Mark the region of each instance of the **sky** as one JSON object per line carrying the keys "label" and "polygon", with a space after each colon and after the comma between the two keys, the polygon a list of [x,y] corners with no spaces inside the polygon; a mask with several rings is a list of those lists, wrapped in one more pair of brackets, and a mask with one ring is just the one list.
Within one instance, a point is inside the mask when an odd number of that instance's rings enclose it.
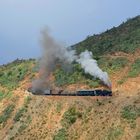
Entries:
{"label": "sky", "polygon": [[49,28],[53,37],[57,40],[64,43],[66,47],[79,42],[84,39],[89,35],[98,34],[104,31],[120,24],[130,18],[140,15],[140,0],[0,0],[0,64],[4,64],[12,61],[17,58],[22,59],[32,58],[36,58],[40,57],[41,53],[40,44],[41,34],[40,32],[47,27]]}

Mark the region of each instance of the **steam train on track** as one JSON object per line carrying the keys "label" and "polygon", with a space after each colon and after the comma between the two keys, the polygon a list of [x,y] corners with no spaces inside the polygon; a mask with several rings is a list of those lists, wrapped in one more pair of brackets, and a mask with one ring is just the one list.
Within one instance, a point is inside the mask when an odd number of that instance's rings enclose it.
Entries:
{"label": "steam train on track", "polygon": [[99,89],[95,90],[79,90],[75,92],[70,92],[72,93],[68,92],[65,91],[61,90],[60,89],[57,93],[53,93],[53,90],[49,89],[36,89],[30,88],[29,87],[28,92],[30,92],[34,95],[39,95],[54,96],[112,96],[112,91],[110,90],[103,90]]}

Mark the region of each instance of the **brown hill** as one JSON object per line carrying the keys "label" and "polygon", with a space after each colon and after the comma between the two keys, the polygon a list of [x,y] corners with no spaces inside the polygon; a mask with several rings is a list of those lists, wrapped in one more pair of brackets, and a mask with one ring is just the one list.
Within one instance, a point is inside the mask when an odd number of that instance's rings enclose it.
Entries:
{"label": "brown hill", "polygon": [[[0,140],[139,140],[140,138],[140,68],[140,51],[138,41],[138,34],[136,34],[137,36],[132,39],[133,41],[137,40],[134,44],[137,45],[134,52],[128,52],[119,50],[114,52],[104,53],[97,58],[100,67],[104,70],[108,72],[112,83],[113,96],[111,97],[66,97],[61,97],[57,96],[53,97],[33,95],[26,90],[30,87],[32,80],[38,76],[38,69],[34,60],[30,60],[26,61],[22,60],[17,60],[12,63],[2,66],[0,66]],[[68,91],[74,91],[78,89],[91,89],[91,86],[86,83],[79,81],[73,84],[66,84],[60,87]],[[120,26],[118,34],[122,31],[126,31],[130,26],[134,25],[138,27],[139,17],[138,17]],[[100,83],[97,88],[104,88]],[[111,34],[114,30],[116,34],[116,28],[111,30]],[[139,30],[136,28],[137,31],[132,33],[138,33]],[[52,83],[55,79],[53,74]],[[92,89],[96,88],[93,85]],[[125,29],[123,30],[124,25]]]}
{"label": "brown hill", "polygon": [[[50,140],[54,139],[58,140],[69,139],[87,140],[100,139],[122,139],[120,140],[129,139],[138,139],[140,135],[140,85],[139,83],[140,79],[140,75],[135,77],[127,76],[135,61],[139,58],[140,52],[138,49],[134,54],[126,54],[121,52],[114,54],[106,56],[105,57],[113,59],[125,57],[129,60],[129,64],[123,68],[118,71],[112,72],[110,75],[112,83],[113,97],[57,97],[37,96],[30,94],[27,90],[31,83],[30,77],[29,73],[25,78],[19,82],[19,86],[16,88],[11,90],[9,94],[9,89],[3,86],[0,87],[1,94],[0,99],[0,137],[1,140],[5,139],[22,139]],[[72,85],[79,88],[82,85]]]}

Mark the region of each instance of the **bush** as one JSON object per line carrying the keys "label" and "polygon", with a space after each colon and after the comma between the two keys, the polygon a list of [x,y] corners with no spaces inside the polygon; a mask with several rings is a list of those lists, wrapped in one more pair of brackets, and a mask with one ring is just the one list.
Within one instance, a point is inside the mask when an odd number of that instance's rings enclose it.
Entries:
{"label": "bush", "polygon": [[5,93],[0,91],[0,101],[4,99],[5,98],[9,98],[13,95],[12,94],[11,92]]}
{"label": "bush", "polygon": [[129,77],[137,77],[140,73],[140,58],[139,58],[136,60],[135,61],[132,65],[131,69],[128,74]]}
{"label": "bush", "polygon": [[124,77],[116,83],[120,84],[119,85],[123,84],[127,79],[127,77]]}
{"label": "bush", "polygon": [[89,74],[85,74],[83,70],[79,64],[73,64],[73,70],[71,72],[67,72],[61,68],[59,68],[55,71],[54,76],[55,74],[55,82],[57,86],[61,86],[73,84],[80,83],[85,83],[91,87],[98,87],[99,85],[99,80],[93,79],[94,77]]}
{"label": "bush", "polygon": [[82,69],[80,70],[79,71],[78,65],[74,65],[74,69],[72,71],[68,72],[67,72],[61,68],[57,69],[55,72],[55,79],[56,81],[55,82],[57,86],[61,86],[66,85],[73,84],[83,79],[82,73]]}
{"label": "bush", "polygon": [[24,103],[24,104],[22,108],[20,109],[19,110],[16,114],[14,118],[15,123],[16,122],[21,120],[20,119],[24,114],[27,110],[28,104],[30,103],[31,99],[30,95],[29,97],[28,95],[26,98],[25,96]]}
{"label": "bush", "polygon": [[59,113],[61,112],[62,107],[62,103],[58,102],[56,108],[56,112]]}
{"label": "bush", "polygon": [[18,132],[20,133],[26,129],[27,127],[27,125],[25,124],[23,124],[19,127]]}
{"label": "bush", "polygon": [[140,134],[139,134],[135,136],[135,138],[136,140],[140,140]]}
{"label": "bush", "polygon": [[16,88],[17,87],[18,87],[19,82],[24,79],[25,75],[27,75],[32,68],[32,63],[34,62],[30,61],[15,61],[11,63],[0,67],[0,83],[1,85],[6,87],[11,90],[12,89]]}
{"label": "bush", "polygon": [[67,128],[68,127],[74,123],[76,122],[77,118],[81,117],[81,113],[75,110],[77,109],[75,107],[71,107],[64,113],[63,118],[61,121],[62,125]]}
{"label": "bush", "polygon": [[96,35],[90,36],[83,41],[71,47],[77,50],[76,51],[78,54],[86,50],[92,51],[93,55],[95,56],[99,56],[104,55],[110,53],[110,54],[118,51],[122,51],[128,53],[132,53],[138,48],[140,48],[140,23],[140,16],[138,16],[132,19],[131,19],[125,23],[123,23],[118,27],[114,27],[111,29],[106,31],[106,32]]}
{"label": "bush", "polygon": [[14,118],[15,123],[16,122],[21,120],[20,119],[23,115],[25,111],[26,113],[26,109],[24,108],[23,108],[19,109],[19,110],[16,114]]}
{"label": "bush", "polygon": [[32,121],[31,116],[27,116],[25,122],[22,122],[21,126],[19,127],[18,132],[20,133],[26,129],[29,125],[31,122]]}
{"label": "bush", "polygon": [[130,122],[130,128],[135,129],[136,127],[136,121],[135,121],[139,116],[140,118],[140,108],[137,107],[133,105],[134,106],[130,105],[125,107],[124,107],[121,113],[122,118],[128,121],[129,124]]}
{"label": "bush", "polygon": [[103,57],[99,59],[98,62],[100,67],[104,70],[110,72],[112,72],[120,70],[120,69],[125,67],[126,66],[128,62],[127,58],[122,57],[114,58],[113,59],[109,58],[108,58]]}
{"label": "bush", "polygon": [[107,140],[114,140],[118,139],[122,136],[123,132],[123,129],[118,127],[119,128],[111,128],[111,131],[110,129],[109,133],[107,137]]}
{"label": "bush", "polygon": [[54,137],[53,140],[67,140],[67,134],[65,129],[63,128],[61,129],[60,129]]}
{"label": "bush", "polygon": [[86,84],[89,85],[90,88],[94,87],[95,88],[99,87],[100,85],[100,81],[98,80],[93,80],[95,81],[91,80],[86,80]]}
{"label": "bush", "polygon": [[32,99],[30,96],[26,96],[28,97],[25,97],[24,102],[24,107],[27,108],[28,106],[28,105]]}
{"label": "bush", "polygon": [[8,105],[4,111],[3,112],[1,116],[0,117],[0,124],[3,123],[5,123],[8,119],[8,117],[9,119],[11,114],[14,110],[15,106],[12,104],[13,105]]}
{"label": "bush", "polygon": [[118,57],[120,58],[112,59],[110,63],[111,63],[111,68],[114,70],[120,70],[120,69],[125,67],[126,66],[128,62],[127,58],[122,57]]}
{"label": "bush", "polygon": [[122,111],[121,114],[122,118],[124,118],[124,119],[133,121],[137,119],[136,118],[140,116],[140,108],[134,107],[136,106],[128,105],[130,106],[125,106]]}

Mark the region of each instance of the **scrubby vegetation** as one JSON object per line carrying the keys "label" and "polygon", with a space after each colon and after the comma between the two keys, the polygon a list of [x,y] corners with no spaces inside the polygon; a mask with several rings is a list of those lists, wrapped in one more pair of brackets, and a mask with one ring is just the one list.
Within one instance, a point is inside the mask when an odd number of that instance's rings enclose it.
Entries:
{"label": "scrubby vegetation", "polygon": [[112,58],[107,57],[109,58],[101,57],[98,61],[100,67],[104,70],[110,72],[114,72],[120,70],[120,69],[125,67],[129,62],[127,58],[124,57]]}
{"label": "scrubby vegetation", "polygon": [[140,134],[139,134],[135,136],[135,138],[136,140],[140,140]]}
{"label": "scrubby vegetation", "polygon": [[7,89],[12,89],[17,87],[20,81],[22,81],[24,78],[26,74],[27,77],[27,73],[28,75],[30,71],[31,73],[31,69],[33,65],[34,61],[33,60],[27,61],[21,60],[17,60],[9,64],[1,66],[0,69],[0,84],[3,86],[9,88]]}
{"label": "scrubby vegetation", "polygon": [[[108,72],[113,82],[113,96],[111,97],[52,97],[29,95],[29,93],[25,91],[31,82],[30,80],[34,77],[34,73],[37,76],[36,72],[38,72],[38,66],[34,60],[17,60],[12,63],[0,67],[0,139],[40,139],[66,140],[68,139],[77,140],[81,139],[85,140],[87,139],[92,140],[97,139],[110,140],[129,139],[140,140],[140,134],[139,132],[140,128],[139,122],[140,114],[140,97],[138,83],[140,71],[140,61],[138,52],[130,55],[121,52],[114,55],[112,52],[123,51],[129,53],[133,53],[136,48],[138,48],[139,42],[139,16],[124,23],[117,28],[114,28],[100,35],[96,35],[92,37],[88,37],[82,44],[81,47],[76,45],[77,52],[87,49],[92,51],[94,53],[94,57],[97,61],[99,65],[103,70]],[[78,83],[76,87],[88,85],[91,87],[96,87],[100,86],[100,81],[85,73],[79,64],[73,62],[73,70],[68,72],[61,68],[57,68],[54,74],[55,78],[55,84],[65,89],[65,86]],[[133,93],[129,92],[131,85],[131,81],[133,79],[132,87],[135,88]],[[85,42],[92,45],[88,47],[84,42]],[[123,84],[127,80],[128,85]],[[20,84],[20,88],[16,89],[19,86]],[[95,53],[97,53],[97,57]],[[76,85],[72,85],[72,87]]]}
{"label": "scrubby vegetation", "polygon": [[73,67],[72,71],[68,72],[67,72],[61,68],[58,68],[55,72],[55,82],[57,86],[61,86],[73,84],[78,83],[84,83],[90,86],[91,87],[98,87],[100,85],[100,81],[97,79],[93,79],[93,77],[91,75],[87,74],[85,74],[83,70],[79,64],[73,64]]}
{"label": "scrubby vegetation", "polygon": [[0,101],[6,98],[7,99],[11,98],[12,94],[11,92],[7,92],[7,93],[0,91]]}
{"label": "scrubby vegetation", "polygon": [[120,79],[117,83],[120,85],[124,83],[127,79],[127,77],[122,77],[124,78]]}
{"label": "scrubby vegetation", "polygon": [[10,119],[10,116],[13,111],[15,107],[15,105],[11,104],[7,106],[0,116],[0,124],[3,123],[5,123],[8,119],[9,117]]}
{"label": "scrubby vegetation", "polygon": [[56,111],[58,113],[60,113],[63,105],[61,105],[63,104],[59,102],[58,104],[57,102]]}
{"label": "scrubby vegetation", "polygon": [[[94,77],[88,74],[85,74],[83,70],[79,64],[73,64],[73,70],[69,72],[67,72],[64,70],[60,68],[58,68],[55,72],[55,78],[56,82],[55,80],[57,86],[61,86],[68,85],[72,84],[81,83],[88,85],[90,86],[88,87],[94,88],[99,87],[101,83],[101,81],[100,80],[95,78],[94,80]],[[98,62],[99,66],[100,67],[104,70],[102,71],[107,71],[109,73],[113,73],[120,70],[126,66],[128,65],[129,61],[127,58],[123,57],[112,58],[108,57],[100,57],[102,58],[98,58]]]}
{"label": "scrubby vegetation", "polygon": [[[127,20],[128,21],[123,23],[118,27],[114,27],[110,30],[98,35],[89,36],[83,41],[75,45],[71,46],[72,48],[76,50],[77,54],[78,54],[86,50],[88,50],[92,52],[99,65],[103,70],[108,72],[109,73],[113,73],[120,70],[126,66],[128,65],[129,61],[125,56],[121,57],[107,57],[104,55],[109,54],[115,53],[117,52],[134,53],[137,48],[140,48],[140,39],[139,41],[140,35],[140,16],[135,17],[135,18]],[[98,87],[100,84],[98,80],[94,80],[89,77],[86,76],[78,64],[77,64],[73,66],[75,67],[74,68],[73,72],[67,73],[61,69],[58,69],[55,74],[56,80],[56,84],[59,86],[67,85],[76,83],[80,81],[81,83],[85,83],[91,87]],[[135,60],[137,61],[132,65],[132,68],[128,75],[130,76],[128,77],[137,77],[140,72],[139,60]],[[125,82],[126,78],[122,79],[123,80],[118,81],[118,84],[123,84],[121,83]]]}
{"label": "scrubby vegetation", "polygon": [[121,117],[127,121],[130,125],[131,128],[134,129],[135,129],[137,124],[136,125],[136,120],[139,116],[140,118],[140,108],[139,108],[134,105],[127,105],[129,106],[125,106],[121,112]]}
{"label": "scrubby vegetation", "polygon": [[68,138],[68,133],[67,133],[70,126],[75,123],[78,118],[80,119],[81,118],[82,120],[82,113],[77,110],[75,106],[71,106],[71,108],[70,106],[66,112],[65,111],[61,120],[61,122],[62,128],[57,132],[53,139],[56,140],[67,140]]}
{"label": "scrubby vegetation", "polygon": [[71,107],[64,113],[63,118],[61,121],[63,127],[64,126],[66,128],[70,126],[71,125],[76,122],[77,119],[82,117],[81,113],[77,111],[75,107]]}
{"label": "scrubby vegetation", "polygon": [[139,108],[134,105],[133,106],[131,105],[124,107],[121,113],[121,115],[124,119],[129,120],[136,120],[136,118],[140,117],[140,108]]}
{"label": "scrubby vegetation", "polygon": [[32,99],[30,96],[26,96],[28,97],[25,97],[24,102],[24,107],[27,108],[29,104]]}
{"label": "scrubby vegetation", "polygon": [[133,63],[131,68],[128,74],[129,77],[137,77],[140,73],[140,58],[136,59],[138,60],[134,60],[136,61]]}
{"label": "scrubby vegetation", "polygon": [[19,134],[20,133],[26,129],[30,124],[32,120],[31,117],[32,116],[27,116],[25,119],[25,121],[21,122],[21,124],[18,130]]}
{"label": "scrubby vegetation", "polygon": [[127,22],[123,23],[118,27],[114,27],[110,30],[108,30],[105,32],[101,34],[97,35],[89,36],[83,41],[73,46],[72,47],[72,48],[76,48],[78,54],[79,53],[80,53],[86,50],[86,49],[92,51],[92,52],[94,55],[95,56],[99,56],[104,54],[111,53],[119,51],[122,51],[128,53],[132,53],[137,49],[135,48],[140,48],[140,39],[139,41],[140,35],[140,16],[137,16],[137,17],[130,19]]}
{"label": "scrubby vegetation", "polygon": [[120,139],[120,138],[123,134],[123,129],[119,127],[115,128],[111,128],[107,137],[107,140],[115,140]]}
{"label": "scrubby vegetation", "polygon": [[21,120],[19,119],[25,114],[23,113],[27,112],[27,108],[29,103],[30,103],[31,98],[29,96],[25,97],[24,102],[23,108],[22,106],[17,112],[14,118],[15,123],[16,122]]}
{"label": "scrubby vegetation", "polygon": [[54,137],[53,140],[67,140],[67,133],[65,129],[63,128],[61,129],[60,129]]}
{"label": "scrubby vegetation", "polygon": [[24,108],[23,108],[19,109],[19,110],[16,114],[14,118],[14,120],[15,122],[20,120],[20,119],[26,111],[26,109]]}

